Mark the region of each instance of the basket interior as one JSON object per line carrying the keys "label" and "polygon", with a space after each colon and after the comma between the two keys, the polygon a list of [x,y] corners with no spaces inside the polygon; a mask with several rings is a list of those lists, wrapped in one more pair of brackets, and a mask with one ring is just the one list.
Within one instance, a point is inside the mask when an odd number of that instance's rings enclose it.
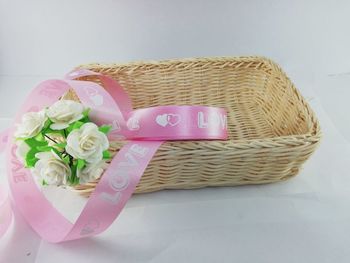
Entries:
{"label": "basket interior", "polygon": [[302,135],[310,132],[311,127],[307,110],[301,97],[287,77],[269,61],[260,58],[240,60],[234,59],[173,61],[173,62],[118,65],[89,65],[84,67],[112,76],[128,91],[135,109],[161,105],[202,105],[223,107],[228,111],[229,139],[234,140],[245,140],[267,138],[292,135]]}

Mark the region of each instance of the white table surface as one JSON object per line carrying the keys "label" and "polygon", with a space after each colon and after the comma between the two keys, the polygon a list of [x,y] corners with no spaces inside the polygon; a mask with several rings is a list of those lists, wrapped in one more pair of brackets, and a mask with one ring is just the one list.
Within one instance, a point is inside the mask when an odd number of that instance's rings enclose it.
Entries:
{"label": "white table surface", "polygon": [[[58,77],[75,65],[88,61],[125,60],[172,57],[252,54],[258,53],[274,58],[285,70],[315,111],[320,121],[324,137],[320,146],[297,177],[281,183],[256,186],[228,187],[191,190],[172,190],[133,196],[119,217],[107,231],[97,237],[60,244],[50,244],[37,239],[19,238],[15,249],[10,245],[18,230],[18,224],[13,226],[0,243],[0,257],[6,253],[9,257],[1,263],[116,262],[208,262],[309,263],[350,263],[350,178],[349,174],[350,150],[350,87],[347,58],[349,41],[342,33],[350,19],[346,19],[346,9],[350,6],[340,0],[336,7],[329,2],[310,1],[306,4],[300,1],[294,6],[283,1],[267,1],[266,5],[256,0],[249,4],[239,1],[222,1],[221,8],[206,1],[201,7],[202,14],[194,12],[200,7],[198,1],[178,4],[156,2],[147,6],[142,0],[130,5],[125,1],[108,1],[100,7],[95,0],[89,2],[83,12],[78,8],[82,1],[77,1],[66,7],[59,1],[52,1],[52,6],[40,0],[33,5],[21,2],[23,8],[15,9],[19,1],[0,1],[0,25],[1,49],[4,63],[0,69],[0,129],[5,128],[28,91],[40,81],[52,77]],[[83,204],[83,200],[68,192],[47,191],[47,195],[66,216],[72,219],[77,215]],[[119,44],[116,37],[107,36],[105,49],[99,50],[94,36],[101,38],[100,32],[106,34],[110,30],[119,32],[127,40]],[[211,39],[208,43],[199,37],[214,33],[216,40],[220,35],[226,42],[225,46]],[[15,10],[29,20],[11,24],[10,19]],[[104,22],[110,25],[114,22],[127,24],[134,35],[126,29],[103,27]],[[61,32],[59,16],[49,17],[57,12],[65,12],[65,33]],[[84,23],[79,24],[81,32],[77,33],[73,17],[84,19],[90,30],[84,30]],[[74,52],[69,52],[66,42],[76,33],[82,38],[72,37]],[[40,34],[47,34],[43,46],[38,46]],[[0,170],[2,182],[5,174],[4,162],[0,161]],[[122,10],[119,18],[112,15],[112,8]],[[39,15],[44,16],[48,25],[39,24]],[[238,18],[250,16],[253,20],[245,19],[240,28],[236,23],[243,22]],[[138,27],[138,21],[149,31],[150,36]],[[53,32],[65,38],[52,41]],[[246,33],[256,29],[257,39]],[[189,37],[190,44],[175,41],[180,38],[185,41]],[[38,242],[40,247],[37,253],[32,250]],[[226,32],[219,28],[221,24],[227,24]],[[226,33],[230,32],[229,26],[233,26],[231,39]],[[169,31],[177,35],[169,41]],[[141,45],[142,36],[147,46]],[[57,52],[45,45],[58,48]],[[334,19],[323,20],[328,15]],[[171,12],[179,12],[179,18]],[[62,44],[66,53],[59,49]],[[103,12],[108,12],[103,21]],[[158,19],[162,21],[162,25],[157,24]],[[171,50],[171,43],[177,50]],[[211,11],[216,19],[209,16]],[[95,42],[94,48],[89,41]]]}

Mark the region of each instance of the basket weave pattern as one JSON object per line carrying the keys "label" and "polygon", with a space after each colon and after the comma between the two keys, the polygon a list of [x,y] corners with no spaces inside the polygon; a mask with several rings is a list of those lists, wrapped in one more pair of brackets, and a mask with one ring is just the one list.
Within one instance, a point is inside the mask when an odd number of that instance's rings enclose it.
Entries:
{"label": "basket weave pattern", "polygon": [[[124,64],[89,64],[82,67],[113,77],[128,91],[135,109],[163,105],[202,105],[226,108],[228,115],[229,141],[181,141],[165,142],[159,149],[150,163],[136,188],[136,193],[150,192],[165,189],[186,189],[213,186],[227,186],[269,183],[286,179],[297,174],[301,166],[314,151],[321,138],[320,126],[314,114],[306,102],[282,70],[273,62],[265,58],[257,57],[240,57],[236,58],[209,58],[174,60],[155,62],[143,62]],[[84,195],[90,195],[98,181],[89,184],[76,186],[75,190]],[[116,152],[126,142],[112,142],[112,149]],[[89,77],[84,79],[99,82],[95,78]],[[66,95],[75,97],[73,93]]]}

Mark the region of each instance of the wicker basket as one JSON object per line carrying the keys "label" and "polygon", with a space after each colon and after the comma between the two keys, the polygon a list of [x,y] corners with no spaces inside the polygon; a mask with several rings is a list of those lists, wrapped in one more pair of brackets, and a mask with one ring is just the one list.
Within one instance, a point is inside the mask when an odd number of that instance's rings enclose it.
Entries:
{"label": "wicker basket", "polygon": [[[164,142],[150,163],[136,188],[136,193],[150,192],[165,189],[186,189],[213,186],[227,186],[270,183],[287,179],[297,174],[301,166],[314,151],[320,140],[321,134],[319,123],[309,106],[282,70],[270,60],[260,57],[235,57],[231,58],[208,58],[173,60],[154,62],[141,62],[125,64],[89,64],[82,67],[111,76],[119,82],[128,92],[135,108],[141,108],[160,105],[202,105],[224,107],[228,111],[229,141],[182,141]],[[97,181],[88,184],[76,186],[75,191],[87,196],[92,192]],[[113,148],[116,152],[126,142],[113,142]],[[92,77],[82,79],[98,81]]]}

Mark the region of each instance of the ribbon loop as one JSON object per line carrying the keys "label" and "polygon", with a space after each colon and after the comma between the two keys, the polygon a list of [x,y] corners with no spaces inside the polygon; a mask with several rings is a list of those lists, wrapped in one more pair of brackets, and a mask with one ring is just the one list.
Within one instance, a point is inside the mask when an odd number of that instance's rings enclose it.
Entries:
{"label": "ribbon loop", "polygon": [[[9,129],[7,148],[7,157],[8,179],[14,202],[33,229],[44,239],[51,242],[60,242],[95,235],[107,229],[119,214],[132,194],[148,164],[157,150],[165,140],[187,140],[212,139],[223,140],[227,139],[227,118],[226,111],[220,108],[201,106],[162,106],[136,110],[132,110],[130,98],[117,82],[107,76],[87,70],[79,69],[68,74],[65,80],[49,80],[38,85],[29,95],[15,119],[15,123],[19,122],[23,114],[29,111],[38,111],[54,103],[66,92],[70,89],[74,90],[83,104],[91,109],[91,119],[98,124],[110,124],[113,128],[110,139],[125,139],[130,140],[116,155],[98,183],[77,221],[73,224],[57,211],[43,195],[36,185],[28,169],[24,168],[15,153],[16,145],[12,143],[14,128]],[[1,202],[0,195],[0,217],[5,214],[4,220],[0,222],[0,236],[8,226],[11,216],[8,201]],[[104,88],[94,82],[73,80],[84,76],[96,76],[100,78]],[[2,138],[8,137],[6,133]]]}

